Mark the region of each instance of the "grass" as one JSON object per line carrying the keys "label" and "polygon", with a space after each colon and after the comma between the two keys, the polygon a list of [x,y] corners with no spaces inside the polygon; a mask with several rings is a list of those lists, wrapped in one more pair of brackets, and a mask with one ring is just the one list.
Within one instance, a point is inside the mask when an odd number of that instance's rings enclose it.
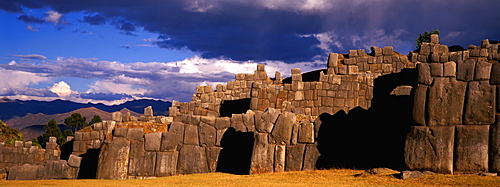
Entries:
{"label": "grass", "polygon": [[[395,178],[389,173],[375,175],[369,174],[361,174],[365,172],[361,170],[341,169],[333,169],[331,170],[305,171],[295,172],[274,173],[251,175],[237,175],[222,173],[212,173],[185,175],[138,180],[46,180],[24,181],[12,181],[0,180],[0,186],[222,186],[226,187],[237,186],[278,186],[282,187],[289,186],[427,186],[445,187],[450,186],[500,186],[500,177],[496,177],[472,175],[446,175],[438,174],[430,175],[418,178],[404,180]],[[355,177],[357,173],[362,175]]]}

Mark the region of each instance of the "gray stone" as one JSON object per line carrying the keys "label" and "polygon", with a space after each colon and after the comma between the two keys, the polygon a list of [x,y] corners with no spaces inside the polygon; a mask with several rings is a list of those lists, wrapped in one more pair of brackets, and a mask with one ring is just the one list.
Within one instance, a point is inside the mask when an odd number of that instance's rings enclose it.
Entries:
{"label": "gray stone", "polygon": [[255,124],[255,119],[254,119],[255,117],[253,112],[249,111],[247,111],[247,113],[242,114],[243,120],[244,125],[247,126],[254,126]]}
{"label": "gray stone", "polygon": [[144,108],[144,116],[151,116],[152,118],[153,114],[153,111],[152,106],[147,106],[149,107]]}
{"label": "gray stone", "polygon": [[393,51],[393,47],[391,46],[386,46],[384,47],[383,47],[382,51],[384,56],[390,56],[394,55]]}
{"label": "gray stone", "polygon": [[214,145],[219,146],[221,146],[221,142],[222,138],[224,135],[224,134],[227,130],[227,128],[225,129],[216,130],[216,144]]}
{"label": "gray stone", "polygon": [[214,146],[216,143],[217,138],[217,134],[216,129],[212,126],[204,124],[201,124],[199,128],[200,128],[199,131],[200,146]]}
{"label": "gray stone", "polygon": [[441,63],[432,63],[430,64],[431,70],[431,76],[436,77],[442,77],[444,74],[443,64]]}
{"label": "gray stone", "polygon": [[466,89],[466,82],[457,81],[453,78],[435,78],[433,85],[429,87],[429,95],[427,101],[427,105],[428,119],[426,125],[430,126],[441,125],[458,125],[462,124],[462,120],[465,97]]}
{"label": "gray stone", "polygon": [[295,124],[296,118],[296,117],[294,113],[288,112],[283,112],[278,118],[275,126],[271,133],[274,139],[279,144],[288,144],[290,143],[293,127],[294,122]]}
{"label": "gray stone", "polygon": [[121,122],[123,121],[122,114],[121,112],[113,112],[112,115],[112,120],[117,122]]}
{"label": "gray stone", "polygon": [[143,141],[144,139],[143,140],[144,133],[144,129],[142,128],[129,128],[126,136],[127,139],[130,140]]}
{"label": "gray stone", "polygon": [[215,117],[205,116],[201,116],[200,119],[200,121],[211,126],[215,126],[216,117],[215,119]]}
{"label": "gray stone", "polygon": [[314,143],[314,124],[312,123],[302,123],[300,126],[299,134],[298,138],[298,142],[301,143]]}
{"label": "gray stone", "polygon": [[490,84],[495,85],[500,85],[500,63],[496,63],[492,65],[490,79]]}
{"label": "gray stone", "polygon": [[466,81],[468,82],[474,80],[475,65],[476,63],[474,60],[468,59],[463,62],[459,61],[458,63],[457,72],[457,80]]}
{"label": "gray stone", "polygon": [[451,174],[453,173],[453,160],[454,126],[435,126],[431,127],[423,126],[413,126],[408,134],[406,139],[404,153],[406,166],[412,170],[428,170],[440,173]]}
{"label": "gray stone", "polygon": [[443,76],[448,77],[455,77],[456,75],[456,63],[452,61],[450,61],[443,64]]}
{"label": "gray stone", "polygon": [[124,138],[116,137],[111,141],[105,141],[102,146],[101,149],[98,161],[96,177],[98,179],[126,179],[128,170],[129,160],[130,146],[130,142]]}
{"label": "gray stone", "polygon": [[430,66],[428,63],[419,63],[417,64],[418,76],[418,83],[423,84],[429,85],[432,83],[433,79],[431,75],[431,71]]}
{"label": "gray stone", "polygon": [[417,124],[422,125],[426,125],[426,114],[427,110],[426,106],[427,100],[427,96],[428,86],[419,84],[416,89],[414,98],[412,114],[413,114],[413,118]]}
{"label": "gray stone", "polygon": [[349,58],[358,57],[358,55],[357,50],[349,50]]}
{"label": "gray stone", "polygon": [[219,155],[222,149],[222,147],[206,147],[205,150],[206,148],[207,165],[208,163],[209,172],[216,172],[217,165],[218,161]]}
{"label": "gray stone", "polygon": [[430,55],[431,49],[430,44],[428,43],[423,43],[421,44],[420,53],[421,55],[426,56]]}
{"label": "gray stone", "polygon": [[[128,132],[128,128],[117,128],[113,131],[113,135],[116,137],[126,137]],[[82,132],[82,136],[83,137],[83,134]],[[82,140],[84,139],[82,138]]]}
{"label": "gray stone", "polygon": [[186,145],[199,145],[200,142],[199,141],[198,126],[195,125],[185,124],[184,131],[184,139],[183,143]]}
{"label": "gray stone", "polygon": [[317,144],[306,144],[306,149],[304,155],[304,161],[302,170],[309,171],[316,170],[316,164],[319,157],[321,155],[318,149],[317,148]]}
{"label": "gray stone", "polygon": [[490,78],[491,68],[492,70],[492,64],[484,61],[478,61],[475,67],[474,80],[489,80]]}
{"label": "gray stone", "polygon": [[184,124],[180,122],[172,122],[170,126],[168,132],[163,132],[162,135],[162,141],[160,151],[169,151],[180,150],[184,140]]}
{"label": "gray stone", "polygon": [[169,151],[167,152],[158,152],[157,154],[155,167],[155,176],[160,177],[176,175],[178,156],[178,151]]}
{"label": "gray stone", "polygon": [[490,133],[491,132],[490,136],[491,138],[490,143],[491,141],[490,151],[491,155],[490,156],[490,162],[491,164],[490,171],[495,172],[500,172],[500,114],[496,114],[496,122],[490,127],[491,129]]}
{"label": "gray stone", "polygon": [[495,96],[495,86],[489,85],[488,81],[474,81],[468,83],[468,92],[467,99],[465,107],[464,124],[467,125],[489,125],[494,123],[495,121],[494,117],[495,113]]}
{"label": "gray stone", "polygon": [[151,152],[145,151],[144,144],[144,142],[135,141],[131,141],[130,148],[130,157],[128,169],[128,175],[137,176],[154,176],[156,158],[156,154],[155,152]]}
{"label": "gray stone", "polygon": [[327,67],[333,67],[337,66],[338,62],[338,54],[336,53],[330,53],[328,58],[328,62]]}
{"label": "gray stone", "polygon": [[299,144],[295,145],[291,145],[287,146],[286,151],[286,165],[285,170],[288,171],[298,171],[302,170],[304,155],[305,148],[305,144]]}
{"label": "gray stone", "polygon": [[417,178],[420,177],[424,176],[424,173],[420,171],[412,171],[406,170],[401,172],[401,179]]}
{"label": "gray stone", "polygon": [[229,128],[231,123],[230,122],[230,118],[216,118],[215,122],[215,126],[217,130],[222,129]]}
{"label": "gray stone", "polygon": [[203,173],[207,173],[209,170],[207,163],[207,159],[206,155],[205,148],[199,146],[193,145],[183,145],[179,153],[178,163],[177,168],[177,174],[186,174]]}
{"label": "gray stone", "polygon": [[284,172],[285,168],[286,152],[286,146],[284,145],[277,145],[275,146],[274,167],[274,172]]}
{"label": "gray stone", "polygon": [[430,39],[431,43],[435,44],[439,44],[439,38],[438,34],[432,34],[430,37]]}
{"label": "gray stone", "polygon": [[145,139],[145,150],[148,151],[160,151],[161,146],[162,132],[157,132],[155,133],[149,133],[144,135]]}
{"label": "gray stone", "polygon": [[298,136],[300,127],[300,125],[296,123],[294,123],[293,126],[292,131],[291,138],[289,142],[290,145],[294,145],[297,144],[298,140]]}
{"label": "gray stone", "polygon": [[68,164],[69,166],[79,168],[81,163],[82,157],[81,157],[71,154],[68,160]]}
{"label": "gray stone", "polygon": [[488,155],[489,133],[489,125],[466,125],[462,126],[456,126],[455,139],[454,174],[488,172]]}
{"label": "gray stone", "polygon": [[37,173],[40,167],[44,167],[42,166],[41,166],[25,164],[26,165],[20,166],[14,166],[9,168],[9,171],[7,176],[7,180],[35,180],[40,178],[37,178]]}
{"label": "gray stone", "polygon": [[253,174],[268,173],[273,172],[274,168],[273,170],[274,152],[275,146],[269,144],[268,134],[266,133],[256,133],[255,138],[252,155],[251,159],[251,163],[250,170],[249,174]]}

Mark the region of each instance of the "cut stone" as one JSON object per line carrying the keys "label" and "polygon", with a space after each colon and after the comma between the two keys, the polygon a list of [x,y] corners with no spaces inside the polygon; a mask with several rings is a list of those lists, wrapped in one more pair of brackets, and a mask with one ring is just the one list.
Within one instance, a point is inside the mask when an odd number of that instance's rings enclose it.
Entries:
{"label": "cut stone", "polygon": [[454,174],[469,174],[483,172],[488,172],[488,155],[489,133],[489,125],[465,125],[461,126],[456,126],[455,139]]}

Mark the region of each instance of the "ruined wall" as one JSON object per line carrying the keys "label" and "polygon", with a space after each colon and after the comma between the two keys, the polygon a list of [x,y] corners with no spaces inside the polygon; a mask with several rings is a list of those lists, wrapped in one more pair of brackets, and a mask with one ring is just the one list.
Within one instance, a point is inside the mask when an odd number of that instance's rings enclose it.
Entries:
{"label": "ruined wall", "polygon": [[47,149],[40,149],[36,146],[33,146],[31,141],[26,142],[16,141],[14,147],[4,147],[4,143],[0,143],[0,168],[9,174],[7,178],[9,180],[23,180],[46,179],[75,179],[78,175],[81,159],[75,155],[71,155],[68,160],[60,160],[61,151],[59,149],[59,145],[57,145],[55,137],[50,137],[49,142],[46,143]]}
{"label": "ruined wall", "polygon": [[470,46],[467,51],[449,52],[446,46],[438,44],[437,35],[432,35],[432,43],[424,43],[419,53],[411,53],[411,61],[417,61],[418,77],[419,84],[415,91],[413,114],[417,126],[412,127],[406,141],[405,159],[408,167],[413,170],[428,170],[443,173],[453,173],[458,174],[462,173],[495,172],[500,171],[499,131],[498,131],[500,107],[500,70],[498,44],[490,44],[488,40],[483,40],[481,46]]}

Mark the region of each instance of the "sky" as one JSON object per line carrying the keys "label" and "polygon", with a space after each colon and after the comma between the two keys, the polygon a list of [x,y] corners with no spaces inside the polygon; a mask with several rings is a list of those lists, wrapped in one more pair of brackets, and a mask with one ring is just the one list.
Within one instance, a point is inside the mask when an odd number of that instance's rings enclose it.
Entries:
{"label": "sky", "polygon": [[233,81],[236,73],[253,73],[257,64],[266,64],[266,71],[271,78],[277,70],[287,77],[292,68],[301,68],[303,72],[325,68],[329,52],[346,53],[352,49],[364,49],[369,52],[371,46],[393,46],[398,53],[406,54],[415,49],[415,39],[425,31],[440,30],[440,42],[448,46],[459,45],[467,48],[468,44],[479,45],[482,39],[500,40],[500,1],[484,0],[348,0],[141,0],[88,0],[84,1],[70,0],[1,0],[0,5],[0,97],[25,100],[49,100],[61,99],[84,103],[116,104],[135,99],[148,99],[190,101],[196,86],[224,84],[228,81]]}

